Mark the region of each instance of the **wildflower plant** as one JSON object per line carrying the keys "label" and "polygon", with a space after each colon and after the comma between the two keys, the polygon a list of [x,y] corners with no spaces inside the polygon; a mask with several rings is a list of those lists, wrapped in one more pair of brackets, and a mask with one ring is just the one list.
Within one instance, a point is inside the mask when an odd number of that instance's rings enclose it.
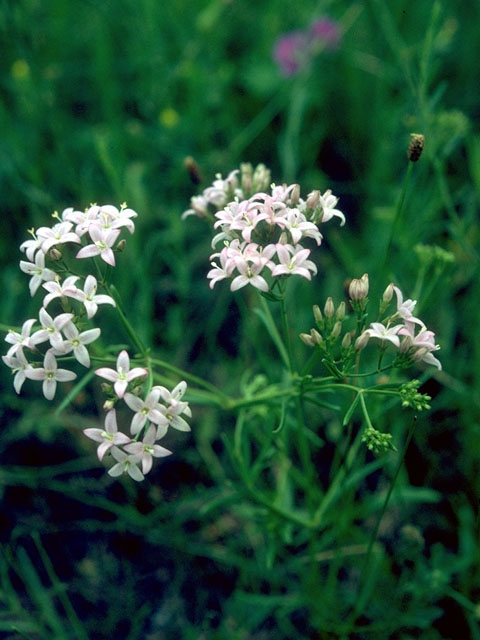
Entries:
{"label": "wildflower plant", "polygon": [[[367,273],[348,281],[346,298],[342,293],[313,306],[314,326],[293,339],[288,290],[301,280],[311,281],[318,274],[317,255],[323,250],[322,241],[334,217],[342,228],[347,221],[332,190],[315,190],[302,197],[300,185],[274,184],[266,166],[245,164],[225,177],[218,175],[213,183],[192,199],[183,217],[198,216],[211,226],[213,253],[210,257],[211,269],[205,274],[211,288],[228,284],[233,293],[248,287],[258,302],[257,313],[283,364],[275,382],[261,376],[244,389],[244,398],[224,402],[224,407],[238,412],[233,440],[223,439],[244,492],[257,507],[283,522],[283,539],[289,539],[288,527],[296,527],[312,533],[327,530],[334,518],[335,505],[346,495],[356,461],[362,456],[390,456],[401,447],[400,466],[405,452],[394,432],[384,431],[377,419],[379,398],[418,411],[429,408],[430,397],[419,391],[420,381],[406,379],[406,370],[431,367],[438,371],[443,367],[435,354],[439,349],[434,334],[416,314],[416,301],[407,297],[396,283],[375,283],[374,289],[385,292],[370,300],[370,277]],[[337,443],[338,452],[333,461],[329,484],[323,484],[316,462],[326,437],[314,411],[320,407],[339,413],[338,420],[346,439]],[[303,359],[298,356],[301,341],[307,350]],[[368,463],[363,471],[355,471],[365,477],[370,472]],[[266,420],[271,426],[269,433],[262,432]],[[367,557],[371,552],[376,532],[372,537]],[[406,447],[413,433],[413,420]]]}
{"label": "wildflower plant", "polygon": [[[97,451],[99,461],[111,456],[114,463],[109,470],[111,477],[125,473],[135,480],[142,480],[151,469],[153,458],[169,455],[171,451],[155,443],[166,435],[169,427],[187,432],[191,429],[183,416],[192,417],[188,403],[180,400],[187,387],[183,380],[171,392],[164,386],[154,386],[154,360],[135,332],[123,311],[118,292],[111,283],[112,269],[116,264],[116,255],[122,250],[125,240],[120,238],[123,231],[134,233],[136,212],[123,204],[120,208],[110,205],[92,205],[82,212],[69,207],[60,214],[54,213],[55,224],[29,231],[32,237],[19,247],[27,259],[20,261],[20,269],[30,277],[29,293],[39,301],[38,317],[25,320],[19,331],[11,329],[5,339],[10,346],[1,359],[13,371],[15,392],[20,393],[26,381],[41,382],[43,395],[48,401],[56,398],[58,383],[71,383],[80,376],[80,383],[70,391],[72,398],[90,374],[81,371],[92,369],[97,377],[109,381],[102,387],[106,394],[104,428],[86,428],[83,433],[98,444]],[[105,304],[114,309],[121,324],[131,339],[134,355],[132,359],[126,349],[122,349],[112,362],[111,348],[100,346],[101,328],[96,325]],[[129,426],[125,425],[126,433],[118,429],[116,410],[120,404],[134,413]]]}

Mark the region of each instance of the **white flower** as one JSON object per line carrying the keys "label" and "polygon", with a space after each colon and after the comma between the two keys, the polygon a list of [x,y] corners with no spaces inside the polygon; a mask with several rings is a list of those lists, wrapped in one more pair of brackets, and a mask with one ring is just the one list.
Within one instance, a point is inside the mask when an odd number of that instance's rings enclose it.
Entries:
{"label": "white flower", "polygon": [[233,279],[230,287],[231,291],[237,290],[249,284],[260,290],[265,292],[269,290],[268,282],[260,275],[265,266],[265,262],[260,258],[255,258],[247,262],[247,259],[243,258],[238,258],[236,261],[236,267],[240,274]]}
{"label": "white flower", "polygon": [[[132,421],[130,430],[134,435],[140,432],[148,419],[160,427],[164,425],[166,434],[168,421],[163,412],[164,407],[159,405],[160,391],[159,387],[154,387],[144,400],[135,395],[127,392],[124,397],[125,402],[131,410],[135,412]],[[161,436],[157,435],[157,438]]]}
{"label": "white flower", "polygon": [[45,254],[54,246],[58,244],[63,244],[68,242],[81,243],[80,237],[75,233],[70,231],[74,225],[70,222],[63,222],[56,224],[52,227],[40,227],[37,231],[37,237],[41,243],[41,249]]}
{"label": "white flower", "polygon": [[156,431],[154,426],[150,425],[144,437],[142,442],[135,442],[127,445],[123,448],[129,453],[139,457],[141,461],[143,474],[145,475],[152,469],[153,457],[164,457],[170,455],[171,451],[159,445],[154,444],[155,440],[158,439],[158,433],[156,436]]}
{"label": "white flower", "polygon": [[289,209],[285,219],[285,227],[290,233],[294,246],[304,237],[311,237],[316,241],[317,245],[321,245],[322,236],[317,226],[312,222],[307,221],[306,217],[297,209]]}
{"label": "white flower", "polygon": [[30,292],[32,297],[34,296],[40,285],[44,281],[50,281],[55,279],[56,273],[50,269],[45,268],[45,255],[40,249],[35,256],[35,262],[31,263],[24,261],[20,261],[20,269],[25,273],[32,276],[29,285]]}
{"label": "white flower", "polygon": [[341,221],[340,226],[343,226],[345,223],[345,217],[343,213],[339,210],[335,208],[338,202],[338,198],[333,195],[330,189],[323,194],[319,196],[319,204],[323,211],[321,222],[325,222],[329,221],[333,217],[339,217]]}
{"label": "white flower", "polygon": [[142,481],[145,477],[137,466],[141,461],[141,455],[129,455],[114,445],[111,450],[112,455],[118,462],[107,473],[113,477],[116,477],[126,473],[133,479],[137,481]]}
{"label": "white flower", "polygon": [[63,352],[63,338],[60,332],[64,327],[73,317],[73,313],[63,313],[57,316],[55,319],[50,316],[46,310],[42,307],[39,312],[39,317],[42,327],[43,328],[33,334],[32,339],[36,345],[37,344],[49,340],[52,347],[61,353]]}
{"label": "white flower", "polygon": [[80,333],[77,328],[72,322],[68,322],[63,328],[62,330],[66,340],[64,340],[61,349],[54,355],[64,355],[71,352],[72,350],[75,357],[79,363],[88,368],[90,367],[90,357],[85,345],[95,341],[100,336],[101,330],[98,328],[91,329]]}
{"label": "white flower", "polygon": [[79,291],[75,285],[75,282],[80,278],[77,276],[68,276],[61,284],[57,276],[55,280],[46,282],[41,286],[49,292],[44,298],[43,305],[46,308],[51,301],[56,298],[69,297],[79,300]]}
{"label": "white flower", "polygon": [[402,292],[397,286],[393,286],[393,289],[395,292],[397,300],[397,315],[403,319],[407,322],[414,323],[418,324],[423,327],[425,326],[423,322],[419,319],[413,316],[413,311],[416,305],[416,301],[409,299],[404,301]]}
{"label": "white flower", "polygon": [[78,294],[78,298],[84,305],[89,319],[95,315],[98,309],[98,304],[109,304],[115,307],[116,305],[112,297],[104,294],[96,294],[97,288],[97,279],[92,275],[88,275],[85,281],[83,292],[79,290]]}
{"label": "white flower", "polygon": [[88,232],[93,243],[82,248],[76,255],[77,258],[84,258],[93,257],[99,255],[108,264],[115,267],[115,259],[112,247],[115,243],[120,233],[120,229],[113,229],[103,230],[95,224],[89,224]]}
{"label": "white flower", "polygon": [[97,449],[97,455],[100,461],[108,450],[115,445],[128,443],[132,440],[128,436],[118,431],[115,409],[111,409],[107,414],[105,418],[105,430],[94,428],[88,428],[83,430],[83,432],[86,436],[95,441],[100,443]]}
{"label": "white flower", "polygon": [[288,244],[284,245],[280,243],[276,245],[277,255],[281,263],[272,269],[272,276],[287,275],[299,275],[311,280],[310,270],[315,275],[317,271],[316,265],[311,261],[307,259],[311,250],[305,249],[298,244],[294,247]]}
{"label": "white flower", "polygon": [[134,379],[149,374],[146,368],[135,368],[130,371],[130,360],[126,350],[122,350],[117,359],[117,369],[115,370],[108,368],[101,368],[95,371],[96,375],[104,378],[114,383],[114,390],[118,398],[123,398],[129,382]]}
{"label": "white flower", "polygon": [[72,380],[77,377],[75,373],[67,370],[57,368],[57,363],[54,355],[50,349],[45,355],[44,360],[44,366],[41,368],[35,368],[25,369],[25,375],[28,379],[35,380],[43,380],[43,393],[46,399],[51,400],[54,398],[56,390],[57,381],[63,382]]}
{"label": "white flower", "polygon": [[371,338],[379,339],[383,342],[386,341],[390,341],[397,349],[400,345],[400,340],[397,334],[403,326],[401,325],[397,325],[389,328],[385,327],[382,323],[376,322],[371,323],[369,329],[365,330],[362,334],[358,339],[359,340],[365,335]]}
{"label": "white flower", "polygon": [[15,356],[2,356],[2,359],[6,366],[10,367],[14,376],[14,381],[13,383],[16,393],[19,394],[22,386],[26,378],[26,372],[32,368],[30,364],[27,361],[22,349],[21,348],[16,351]]}
{"label": "white flower", "polygon": [[[166,388],[162,386],[153,387],[153,389],[157,389],[160,391],[160,395],[165,404],[167,405],[165,415],[166,418],[169,422],[169,426],[181,431],[191,431],[190,427],[187,423],[181,416],[183,414],[190,418],[192,414],[187,402],[181,400],[187,388],[187,385],[185,381],[181,381],[171,392]],[[157,439],[161,438],[161,428],[157,432]]]}
{"label": "white flower", "polygon": [[[20,250],[25,253],[28,259],[33,262],[36,251],[40,248],[41,243],[34,235],[33,239],[25,240],[20,246]],[[33,234],[33,229],[31,231]]]}
{"label": "white flower", "polygon": [[37,319],[30,319],[25,321],[23,325],[20,333],[11,330],[10,329],[4,340],[12,345],[7,352],[8,357],[14,356],[16,353],[24,347],[30,348],[30,349],[34,348],[35,343],[30,335],[31,330]]}

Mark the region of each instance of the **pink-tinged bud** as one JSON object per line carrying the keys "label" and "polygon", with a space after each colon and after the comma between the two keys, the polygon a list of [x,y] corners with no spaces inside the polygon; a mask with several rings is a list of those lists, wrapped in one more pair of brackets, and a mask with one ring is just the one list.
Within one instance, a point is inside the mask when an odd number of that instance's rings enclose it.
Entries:
{"label": "pink-tinged bud", "polygon": [[355,349],[359,351],[365,348],[366,347],[370,337],[368,333],[364,332],[357,339],[355,343]]}
{"label": "pink-tinged bud", "polygon": [[342,301],[337,308],[337,310],[335,316],[337,320],[342,321],[345,317],[346,310],[346,306],[344,301]]}
{"label": "pink-tinged bud", "polygon": [[299,336],[302,341],[306,345],[310,347],[314,347],[315,346],[312,338],[311,335],[305,333],[301,333]]}
{"label": "pink-tinged bud", "polygon": [[313,210],[317,208],[319,204],[321,194],[319,190],[314,190],[307,196],[306,203],[307,209]]}
{"label": "pink-tinged bud", "polygon": [[61,260],[63,256],[61,252],[57,249],[56,248],[52,248],[49,252],[49,258],[53,261],[59,261]]}
{"label": "pink-tinged bud", "polygon": [[106,400],[103,405],[103,409],[106,411],[108,411],[114,408],[115,404],[115,400],[113,399],[108,399],[110,400]]}
{"label": "pink-tinged bud", "polygon": [[382,297],[382,301],[386,304],[387,304],[392,300],[394,291],[394,287],[393,283],[390,283],[385,290]]}
{"label": "pink-tinged bud", "polygon": [[298,204],[300,197],[300,185],[296,183],[291,193],[290,202],[291,206],[295,206]]}
{"label": "pink-tinged bud", "polygon": [[324,313],[327,318],[332,318],[335,312],[333,301],[331,297],[328,297],[325,304],[324,309]]}
{"label": "pink-tinged bud", "polygon": [[340,334],[342,329],[342,325],[341,321],[337,321],[334,325],[332,331],[331,330],[331,335],[336,338],[339,337]]}
{"label": "pink-tinged bud", "polygon": [[369,287],[369,281],[368,274],[364,274],[361,279],[352,279],[349,286],[349,296],[352,301],[361,301],[365,299],[368,295]]}

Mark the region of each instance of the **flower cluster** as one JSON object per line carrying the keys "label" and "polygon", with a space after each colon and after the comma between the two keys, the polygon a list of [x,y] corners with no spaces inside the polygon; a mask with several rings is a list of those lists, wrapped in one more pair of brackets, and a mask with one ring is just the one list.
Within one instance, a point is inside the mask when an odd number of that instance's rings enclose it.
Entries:
{"label": "flower cluster", "polygon": [[442,367],[439,360],[432,354],[441,347],[435,344],[435,333],[428,330],[422,320],[412,315],[417,302],[410,299],[404,300],[402,292],[398,287],[391,283],[384,292],[382,300],[381,309],[384,314],[395,292],[397,310],[380,322],[373,322],[358,338],[356,342],[356,349],[363,349],[371,339],[379,339],[384,347],[388,343],[393,344],[398,351],[397,366],[407,366],[413,362],[422,362],[437,367],[440,371]]}
{"label": "flower cluster", "polygon": [[[105,403],[109,410],[105,419],[105,429],[91,428],[83,430],[86,436],[99,443],[97,454],[100,462],[108,451],[116,462],[108,472],[113,477],[126,473],[139,482],[151,470],[153,457],[162,457],[172,454],[169,450],[155,443],[165,436],[169,427],[185,432],[191,430],[183,415],[191,418],[191,411],[187,402],[181,400],[187,388],[185,381],[180,382],[171,392],[163,386],[153,386],[144,399],[135,393],[127,392],[129,384],[135,379],[148,375],[148,370],[141,367],[130,368],[130,358],[124,349],[117,358],[116,369],[101,368],[94,371],[97,375],[113,383],[114,397]],[[133,414],[130,425],[130,431],[132,438],[118,431],[116,411],[113,407],[118,399],[122,399]],[[143,440],[138,439],[143,432]]]}
{"label": "flower cluster", "polygon": [[[364,274],[361,279],[352,279],[349,284],[349,304],[357,317],[357,329],[344,329],[344,322],[348,320],[345,302],[341,301],[336,310],[331,296],[327,300],[322,312],[316,304],[313,309],[317,327],[312,329],[309,334],[303,333],[299,336],[307,346],[320,349],[324,357],[324,363],[336,375],[340,375],[337,365],[348,366],[360,351],[364,349],[370,340],[379,340],[384,351],[390,343],[398,350],[393,366],[406,367],[415,362],[423,362],[441,369],[441,362],[432,354],[440,348],[435,342],[435,334],[426,328],[423,321],[413,315],[416,302],[410,299],[405,300],[400,289],[392,283],[385,290],[380,305],[380,321],[371,322],[367,327],[367,314],[369,283],[368,274]],[[386,313],[395,293],[396,299],[396,310],[392,313]],[[333,348],[339,342],[341,347],[339,360],[334,354]]]}
{"label": "flower cluster", "polygon": [[315,54],[322,50],[332,50],[336,48],[340,41],[340,29],[338,23],[330,18],[325,17],[317,20],[307,29],[292,31],[284,34],[275,42],[273,53],[273,57],[278,66],[281,73],[286,77],[294,75],[298,73],[305,68]]}
{"label": "flower cluster", "polygon": [[[115,267],[115,253],[121,250],[123,241],[118,238],[124,226],[132,234],[135,229],[133,220],[138,214],[124,205],[119,208],[111,205],[93,205],[82,212],[69,208],[52,216],[58,221],[51,227],[43,227],[31,232],[32,238],[22,243],[20,248],[28,260],[20,260],[20,269],[30,277],[29,288],[32,297],[42,290],[43,297],[37,318],[26,319],[20,331],[10,330],[5,338],[10,347],[2,359],[14,375],[14,389],[18,394],[26,380],[41,381],[44,397],[49,400],[54,400],[58,382],[73,381],[78,375],[73,371],[59,367],[58,360],[91,368],[91,356],[87,347],[100,337],[101,329],[92,325],[92,319],[96,316],[99,305],[107,304],[116,307],[115,299],[109,293],[105,279],[99,283],[94,275],[74,275],[78,267],[70,268],[71,251],[67,245],[80,246],[73,259],[99,258],[111,267]],[[94,429],[85,430],[86,436],[102,442],[98,452],[100,460],[108,449],[117,462],[109,472],[114,476],[126,471],[134,480],[141,480],[151,467],[152,457],[167,455],[169,451],[154,443],[167,433],[168,425],[185,432],[190,429],[182,415],[192,416],[187,402],[181,400],[187,385],[182,381],[171,393],[164,387],[153,387],[143,401],[128,388],[138,378],[145,378],[150,372],[144,367],[130,367],[130,358],[125,350],[118,355],[116,370],[102,367],[94,371],[97,375],[113,383],[115,399],[122,399],[135,413],[130,429],[134,439],[117,432],[114,399],[108,400],[105,405],[110,409],[106,419],[105,431]],[[107,287],[107,293],[97,293],[99,284]],[[103,360],[97,351],[94,359]]]}
{"label": "flower cluster", "polygon": [[[318,225],[338,216],[342,225],[346,222],[343,213],[336,208],[338,200],[329,190],[322,195],[320,191],[312,191],[305,200],[300,197],[300,187],[296,184],[278,186],[274,184],[267,188],[266,183],[271,174],[260,164],[254,172],[251,165],[242,165],[241,171],[232,171],[225,181],[219,175],[216,181],[191,203],[193,207],[184,213],[184,217],[195,214],[201,217],[213,217],[214,221],[213,228],[219,231],[211,241],[214,249],[221,240],[225,247],[210,257],[212,268],[207,275],[211,288],[220,280],[231,279],[231,290],[237,290],[249,284],[264,292],[270,290],[272,278],[295,275],[310,279],[317,271],[316,265],[309,259],[310,251],[300,243],[309,238],[320,245],[323,238]],[[212,216],[209,207],[217,210]],[[253,191],[260,186],[261,191]]]}

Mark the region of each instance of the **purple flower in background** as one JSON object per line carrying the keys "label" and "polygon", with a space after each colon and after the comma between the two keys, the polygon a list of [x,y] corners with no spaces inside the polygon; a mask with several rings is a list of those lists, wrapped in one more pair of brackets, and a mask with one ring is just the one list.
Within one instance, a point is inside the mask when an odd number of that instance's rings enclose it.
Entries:
{"label": "purple flower in background", "polygon": [[301,31],[292,31],[279,38],[275,44],[274,49],[273,56],[279,67],[282,74],[286,76],[294,75],[300,71],[304,67],[308,60],[309,56],[309,43],[307,35]]}
{"label": "purple flower in background", "polygon": [[315,54],[323,50],[333,50],[339,45],[340,39],[340,29],[337,22],[329,18],[324,17],[317,20],[307,29],[288,32],[279,38],[274,45],[273,57],[279,67],[280,72],[285,76],[289,76],[294,75],[299,72],[305,67]]}
{"label": "purple flower in background", "polygon": [[320,45],[322,49],[333,50],[337,48],[340,42],[341,35],[339,25],[336,21],[325,17],[314,22],[310,27],[310,35],[311,39],[315,45]]}

